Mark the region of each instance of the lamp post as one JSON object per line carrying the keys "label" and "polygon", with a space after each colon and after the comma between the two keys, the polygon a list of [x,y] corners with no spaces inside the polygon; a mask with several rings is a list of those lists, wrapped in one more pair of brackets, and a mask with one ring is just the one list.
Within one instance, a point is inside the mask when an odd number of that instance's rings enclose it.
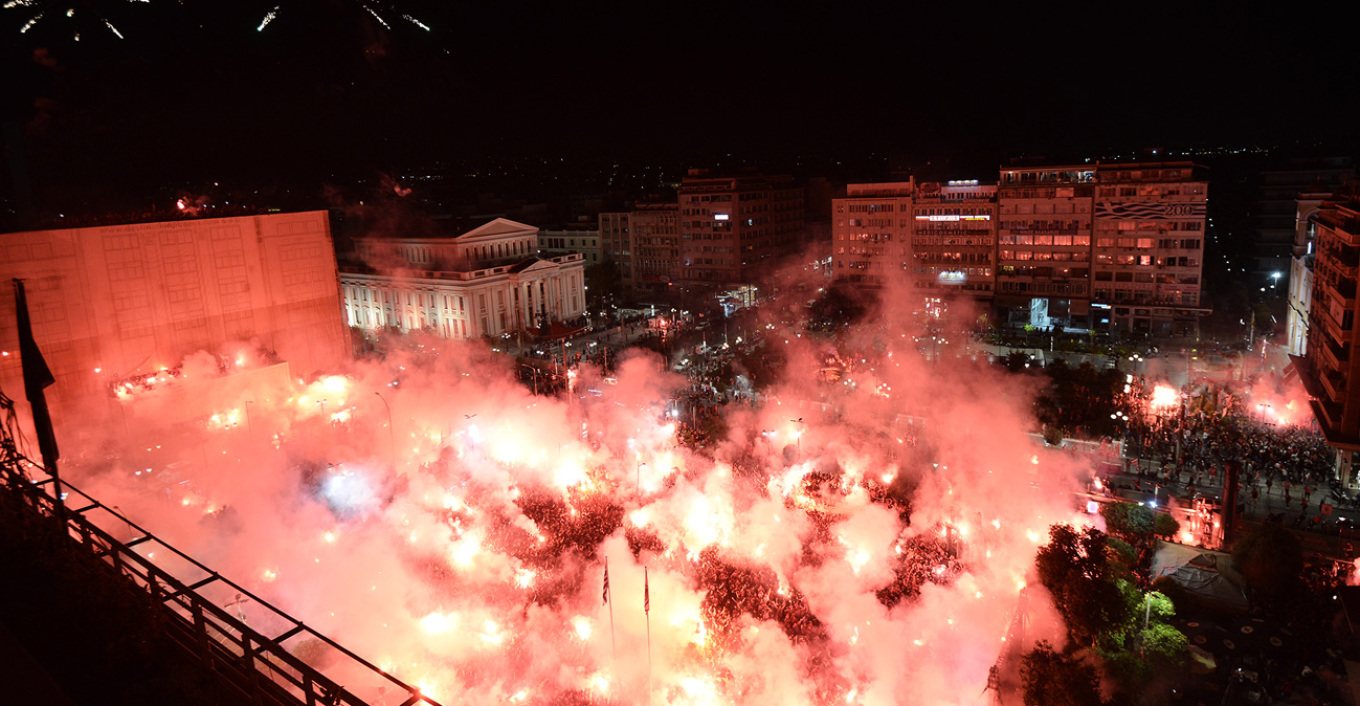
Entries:
{"label": "lamp post", "polygon": [[1339,562],[1342,560],[1342,534],[1344,530],[1346,519],[1338,515],[1337,521],[1338,527],[1338,531],[1336,557],[1336,561]]}

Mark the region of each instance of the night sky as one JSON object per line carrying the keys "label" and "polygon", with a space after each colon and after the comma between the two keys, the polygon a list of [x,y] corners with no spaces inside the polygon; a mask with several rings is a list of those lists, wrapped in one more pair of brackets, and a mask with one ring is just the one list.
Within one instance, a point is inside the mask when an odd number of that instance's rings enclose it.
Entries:
{"label": "night sky", "polygon": [[[255,30],[275,2],[70,1],[45,5],[45,17],[24,35],[17,31],[39,8],[0,10],[5,45],[6,121],[23,126],[26,162],[39,190],[128,188],[219,179],[266,180],[488,164],[505,159],[705,162],[724,154],[781,164],[803,155],[852,161],[870,154],[994,167],[1008,156],[1099,154],[1156,146],[1173,149],[1247,145],[1354,145],[1358,64],[1344,22],[1282,4],[1245,15],[1239,5],[1185,3],[1163,11],[1154,4],[892,4],[724,2],[651,3],[373,2],[388,30],[354,0],[278,0],[278,16],[262,31]],[[118,41],[99,19],[101,13],[127,38]],[[431,27],[427,32],[401,17],[405,13]]]}

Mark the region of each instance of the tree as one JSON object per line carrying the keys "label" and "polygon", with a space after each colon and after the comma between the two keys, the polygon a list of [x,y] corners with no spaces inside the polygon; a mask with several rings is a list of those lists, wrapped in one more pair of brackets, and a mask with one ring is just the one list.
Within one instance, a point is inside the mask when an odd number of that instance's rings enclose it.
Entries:
{"label": "tree", "polygon": [[1287,529],[1277,523],[1265,523],[1254,527],[1235,543],[1232,550],[1233,563],[1250,587],[1253,600],[1259,600],[1268,605],[1279,606],[1297,584],[1303,571],[1303,553],[1298,539]]}
{"label": "tree", "polygon": [[1031,360],[1028,355],[1020,351],[1011,351],[1003,360],[1003,364],[1007,370],[1013,373],[1019,373],[1029,367]]}
{"label": "tree", "polygon": [[1139,557],[1138,552],[1132,545],[1120,539],[1113,537],[1106,537],[1106,545],[1113,572],[1127,577],[1131,575],[1137,566]]}
{"label": "tree", "polygon": [[1136,544],[1144,543],[1152,536],[1154,529],[1154,512],[1143,504],[1121,502],[1103,504],[1099,512],[1105,520],[1108,531],[1112,534]]}
{"label": "tree", "polygon": [[1171,625],[1164,623],[1150,623],[1148,628],[1142,631],[1140,637],[1145,653],[1151,658],[1155,658],[1171,662],[1178,662],[1185,656],[1188,645],[1188,639],[1186,635]]}
{"label": "tree", "polygon": [[1036,557],[1036,566],[1040,581],[1049,591],[1059,612],[1063,617],[1073,642],[1092,645],[1099,635],[1128,623],[1129,615],[1128,604],[1113,580],[1113,573],[1105,543],[1106,535],[1095,528],[1087,528],[1079,533],[1069,525],[1061,524],[1050,527],[1050,544],[1040,548]]}
{"label": "tree", "polygon": [[1168,623],[1175,613],[1175,606],[1167,596],[1156,592],[1143,592],[1126,580],[1118,580],[1118,586],[1127,606],[1127,622],[1104,633],[1097,649],[1119,691],[1124,693],[1141,695],[1134,702],[1153,703],[1145,699],[1159,687],[1154,684],[1156,674],[1174,672],[1174,667],[1183,663],[1188,642],[1184,634]]}
{"label": "tree", "polygon": [[1046,443],[1050,446],[1060,446],[1066,436],[1065,432],[1062,428],[1055,425],[1045,425],[1043,429],[1043,437]]}
{"label": "tree", "polygon": [[1168,513],[1160,513],[1155,516],[1153,530],[1153,534],[1158,537],[1169,539],[1174,537],[1179,533],[1180,525],[1178,521]]}
{"label": "tree", "polygon": [[1023,656],[1021,670],[1023,701],[1026,706],[1100,706],[1102,702],[1099,689],[1099,679],[1094,668],[1072,657],[1056,652],[1047,641],[1040,641],[1034,650]]}

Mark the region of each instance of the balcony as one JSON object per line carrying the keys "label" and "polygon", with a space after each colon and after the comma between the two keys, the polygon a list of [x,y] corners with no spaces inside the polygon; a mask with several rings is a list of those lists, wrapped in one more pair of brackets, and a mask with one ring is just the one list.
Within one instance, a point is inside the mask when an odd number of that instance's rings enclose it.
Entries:
{"label": "balcony", "polygon": [[1325,229],[1325,237],[1333,239],[1342,244],[1352,246],[1360,246],[1360,229],[1344,229],[1340,227],[1333,227]]}
{"label": "balcony", "polygon": [[1340,373],[1333,371],[1318,371],[1320,381],[1330,401],[1339,401],[1343,400],[1347,388],[1346,381]]}
{"label": "balcony", "polygon": [[1340,305],[1344,311],[1354,311],[1356,302],[1356,281],[1352,279],[1342,279],[1335,281],[1323,282],[1324,289],[1327,293],[1326,299],[1331,306]]}
{"label": "balcony", "polygon": [[1335,345],[1332,341],[1324,338],[1319,341],[1320,344],[1317,349],[1319,357],[1327,369],[1339,369],[1343,367],[1348,363],[1349,355],[1349,351],[1348,347]]}
{"label": "balcony", "polygon": [[1341,426],[1342,416],[1342,410],[1341,405],[1321,400],[1311,400],[1311,405],[1325,434],[1328,430],[1339,430]]}
{"label": "balcony", "polygon": [[1330,261],[1328,265],[1333,269],[1344,279],[1353,282],[1356,280],[1357,272],[1357,264],[1352,257],[1350,262],[1345,258],[1338,258]]}
{"label": "balcony", "polygon": [[[1342,346],[1346,345],[1350,342],[1351,332],[1350,327],[1345,326],[1325,311],[1317,311],[1310,316],[1310,330],[1325,331],[1327,337]],[[1315,304],[1315,309],[1321,308]]]}

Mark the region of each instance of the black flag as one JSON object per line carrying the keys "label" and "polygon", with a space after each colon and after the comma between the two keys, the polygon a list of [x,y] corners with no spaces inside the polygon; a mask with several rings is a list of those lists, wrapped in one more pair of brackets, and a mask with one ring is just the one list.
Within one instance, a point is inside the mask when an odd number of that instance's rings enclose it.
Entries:
{"label": "black flag", "polygon": [[649,615],[650,607],[649,582],[647,568],[644,566],[644,612]]}
{"label": "black flag", "polygon": [[602,605],[607,604],[609,599],[609,576],[608,572],[607,559],[606,559],[603,578]]}
{"label": "black flag", "polygon": [[15,290],[16,314],[21,362],[26,397],[30,403],[35,429],[44,466],[49,473],[53,473],[59,456],[53,429],[43,390],[54,383],[55,379],[47,365],[33,337],[23,281],[17,278],[13,280]]}
{"label": "black flag", "polygon": [[40,395],[45,388],[55,383],[55,379],[47,365],[33,337],[23,280],[13,279],[16,297],[16,314],[22,371],[27,397],[31,402],[35,395]]}

